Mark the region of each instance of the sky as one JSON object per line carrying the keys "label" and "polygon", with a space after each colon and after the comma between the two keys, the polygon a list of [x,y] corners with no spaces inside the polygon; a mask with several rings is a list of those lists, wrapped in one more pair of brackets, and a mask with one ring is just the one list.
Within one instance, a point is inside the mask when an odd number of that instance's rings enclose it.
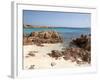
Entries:
{"label": "sky", "polygon": [[32,25],[43,26],[48,26],[63,27],[81,27],[79,28],[83,27],[82,28],[86,27],[90,27],[91,25],[91,14],[87,13],[77,13],[73,12],[75,13],[69,12],[60,12],[46,11],[41,11],[27,10],[23,10],[23,23],[26,24]]}

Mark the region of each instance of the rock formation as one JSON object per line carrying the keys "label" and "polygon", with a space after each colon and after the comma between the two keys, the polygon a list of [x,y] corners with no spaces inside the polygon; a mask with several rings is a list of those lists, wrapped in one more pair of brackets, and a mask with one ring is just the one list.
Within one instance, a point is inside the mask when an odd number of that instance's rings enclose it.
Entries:
{"label": "rock formation", "polygon": [[70,44],[71,45],[78,46],[76,47],[82,48],[89,51],[91,50],[91,39],[89,34],[89,36],[85,35],[81,35],[80,37],[72,40]]}
{"label": "rock formation", "polygon": [[47,54],[51,57],[57,59],[60,57],[63,57],[64,60],[72,60],[70,61],[75,62],[79,64],[83,62],[85,62],[90,63],[91,61],[91,53],[88,51],[81,48],[67,48],[63,51],[54,50],[50,52],[52,53]]}
{"label": "rock formation", "polygon": [[24,42],[22,43],[27,44],[31,44],[35,43],[36,44],[49,43],[59,43],[63,42],[63,41],[58,32],[54,31],[42,31],[38,32],[32,32],[28,37],[24,37]]}
{"label": "rock formation", "polygon": [[72,62],[76,61],[77,63],[82,62],[86,62],[90,63],[91,59],[91,53],[88,51],[81,48],[70,48],[66,49],[66,50],[62,52],[64,56],[63,58],[66,60],[71,60]]}
{"label": "rock formation", "polygon": [[[71,44],[71,47],[62,49],[62,51],[54,50],[50,52],[52,53],[47,54],[51,57],[57,59],[60,57],[63,57],[64,60],[71,60],[72,62],[76,62],[78,64],[83,64],[84,62],[89,63],[91,62],[91,39],[89,34],[89,36],[83,35],[79,36],[81,37],[72,40],[70,44]],[[74,48],[73,46],[74,44]]]}
{"label": "rock formation", "polygon": [[62,56],[62,53],[60,51],[56,50],[52,50],[51,53],[48,53],[49,56],[54,58],[57,59]]}

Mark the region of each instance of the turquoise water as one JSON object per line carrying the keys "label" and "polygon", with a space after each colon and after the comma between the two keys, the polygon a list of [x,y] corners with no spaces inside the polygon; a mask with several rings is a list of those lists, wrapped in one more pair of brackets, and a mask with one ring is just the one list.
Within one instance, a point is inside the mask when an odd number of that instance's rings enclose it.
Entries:
{"label": "turquoise water", "polygon": [[85,33],[86,31],[86,33],[90,32],[90,28],[63,28],[59,27],[61,28],[24,28],[24,33],[30,33],[36,31],[46,31],[51,30],[56,31],[62,33],[67,33],[65,32],[70,33],[74,33],[72,32],[79,33]]}
{"label": "turquoise water", "polygon": [[61,28],[62,27],[58,28],[59,27],[55,28],[24,28],[23,32],[26,34],[30,34],[31,32],[40,31],[52,31],[52,30],[60,33],[60,35],[61,35],[65,38],[67,38],[81,35],[82,34],[90,34],[91,30],[90,28],[65,28],[67,27]]}
{"label": "turquoise water", "polygon": [[82,34],[87,34],[85,35],[90,34],[91,34],[91,29],[89,28],[71,28],[63,27],[65,28],[61,27],[56,27],[58,28],[24,28],[23,32],[26,34],[30,34],[31,32],[40,31],[53,31],[51,30],[56,31],[61,35],[59,36],[63,37],[65,43],[69,43],[72,39],[78,37]]}

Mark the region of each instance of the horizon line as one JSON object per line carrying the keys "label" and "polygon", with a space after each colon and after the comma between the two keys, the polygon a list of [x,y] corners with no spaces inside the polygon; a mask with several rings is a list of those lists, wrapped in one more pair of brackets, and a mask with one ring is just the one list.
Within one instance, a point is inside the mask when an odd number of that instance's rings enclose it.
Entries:
{"label": "horizon line", "polygon": [[[29,24],[25,24],[25,25],[36,26],[46,26],[50,28],[51,27],[52,28],[53,27],[57,27],[55,28],[60,27],[58,28],[62,27],[60,28],[66,28],[64,27],[69,28],[91,28],[91,26],[89,27],[90,26],[81,27],[73,26],[75,27],[69,26],[56,26],[44,25],[35,25]],[[43,27],[38,27],[41,28]],[[24,26],[24,24],[22,25]],[[34,26],[33,28],[35,28]],[[29,26],[29,28],[30,28],[30,27]]]}

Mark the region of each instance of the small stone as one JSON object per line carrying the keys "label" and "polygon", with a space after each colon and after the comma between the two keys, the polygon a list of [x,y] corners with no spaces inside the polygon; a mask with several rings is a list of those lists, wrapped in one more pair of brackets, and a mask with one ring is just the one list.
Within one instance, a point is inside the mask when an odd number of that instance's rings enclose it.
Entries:
{"label": "small stone", "polygon": [[28,68],[30,69],[34,69],[35,65],[32,65]]}
{"label": "small stone", "polygon": [[34,55],[32,51],[31,51],[27,54],[30,56],[35,56],[35,53]]}
{"label": "small stone", "polygon": [[56,65],[56,63],[55,62],[51,62],[51,65],[52,67]]}
{"label": "small stone", "polygon": [[38,51],[33,51],[33,53],[38,53]]}
{"label": "small stone", "polygon": [[27,58],[30,56],[25,56]]}

